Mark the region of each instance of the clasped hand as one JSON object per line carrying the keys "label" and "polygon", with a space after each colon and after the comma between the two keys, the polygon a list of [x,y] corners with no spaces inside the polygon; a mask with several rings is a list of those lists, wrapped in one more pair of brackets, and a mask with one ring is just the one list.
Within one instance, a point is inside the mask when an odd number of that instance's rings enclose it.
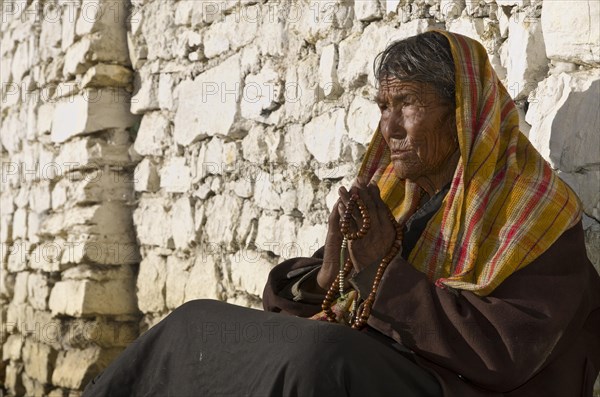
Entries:
{"label": "clasped hand", "polygon": [[[357,194],[364,203],[370,219],[370,227],[365,235],[359,239],[349,241],[348,249],[355,271],[359,272],[370,265],[378,264],[391,249],[396,237],[395,227],[389,217],[389,210],[381,198],[378,186],[374,183],[367,184],[359,180],[349,191],[344,187],[339,188],[339,198],[330,214],[322,267],[317,278],[317,282],[322,289],[327,289],[334,279],[339,271],[340,250],[343,236],[340,230],[340,224],[352,195]],[[355,208],[350,219],[350,233],[358,230],[362,224],[362,219],[359,209]]]}

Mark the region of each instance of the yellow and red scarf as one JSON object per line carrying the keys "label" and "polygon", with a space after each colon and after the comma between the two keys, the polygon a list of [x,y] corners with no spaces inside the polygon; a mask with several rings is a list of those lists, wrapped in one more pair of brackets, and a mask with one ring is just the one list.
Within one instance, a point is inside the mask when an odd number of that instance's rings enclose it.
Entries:
{"label": "yellow and red scarf", "polygon": [[[461,157],[451,183],[451,187],[440,208],[430,221],[409,256],[409,262],[439,286],[472,291],[481,296],[487,295],[514,272],[532,262],[552,245],[562,233],[576,224],[581,218],[581,205],[576,195],[554,172],[519,129],[518,113],[512,100],[491,66],[485,48],[476,41],[458,34],[440,31],[449,40],[455,65],[457,131]],[[404,222],[417,208],[421,188],[409,181],[399,179],[395,176],[387,145],[378,129],[373,137],[358,175],[377,182],[384,200],[400,223]]]}

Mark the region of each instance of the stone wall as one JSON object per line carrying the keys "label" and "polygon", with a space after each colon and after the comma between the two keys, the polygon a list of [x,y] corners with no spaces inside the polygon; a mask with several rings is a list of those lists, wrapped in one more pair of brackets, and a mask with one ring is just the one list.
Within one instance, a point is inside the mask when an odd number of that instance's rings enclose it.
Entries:
{"label": "stone wall", "polygon": [[392,41],[436,27],[474,36],[487,47],[492,63],[521,110],[523,131],[564,179],[577,190],[586,208],[584,222],[590,258],[600,270],[600,122],[597,109],[600,92],[599,3],[593,0],[440,0],[198,1],[194,0],[72,1],[42,2],[30,1],[3,2],[2,39],[2,131],[1,255],[2,375],[7,389],[14,394],[73,393],[138,333],[150,327],[183,302],[198,298],[213,298],[260,309],[260,294],[270,268],[288,257],[308,256],[324,242],[327,217],[339,186],[350,184],[378,119],[372,65],[375,55]]}
{"label": "stone wall", "polygon": [[126,21],[128,5],[119,1],[15,1],[2,3],[1,45],[2,123],[0,134],[2,166],[0,203],[1,239],[0,307],[2,354],[0,382],[10,394],[33,396],[66,396],[69,390],[79,390],[138,335],[140,314],[137,303],[135,280],[140,259],[132,215],[135,202],[132,174],[137,161],[128,153],[140,118],[130,113],[133,75],[126,43]]}

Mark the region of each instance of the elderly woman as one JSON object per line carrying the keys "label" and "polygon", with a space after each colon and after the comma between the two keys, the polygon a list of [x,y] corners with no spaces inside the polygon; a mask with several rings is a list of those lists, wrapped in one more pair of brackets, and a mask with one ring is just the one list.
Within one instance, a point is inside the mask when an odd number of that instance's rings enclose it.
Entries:
{"label": "elderly woman", "polygon": [[265,395],[439,396],[589,396],[600,365],[600,278],[585,255],[580,206],[576,195],[555,174],[518,129],[517,109],[489,64],[484,47],[469,38],[446,32],[430,32],[391,44],[379,57],[376,73],[381,118],[353,188],[343,189],[330,217],[326,244],[311,257],[287,260],[272,270],[264,292],[265,313],[212,301],[196,301],[185,304],[140,338],[86,389],[86,395]]}

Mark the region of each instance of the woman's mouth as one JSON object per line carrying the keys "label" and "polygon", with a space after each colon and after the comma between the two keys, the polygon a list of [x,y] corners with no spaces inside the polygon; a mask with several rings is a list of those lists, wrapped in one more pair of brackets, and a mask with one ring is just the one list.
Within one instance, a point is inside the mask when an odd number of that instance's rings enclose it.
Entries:
{"label": "woman's mouth", "polygon": [[396,151],[391,151],[391,152],[390,156],[392,160],[397,159],[401,159],[408,156],[410,154],[410,150],[394,150]]}

